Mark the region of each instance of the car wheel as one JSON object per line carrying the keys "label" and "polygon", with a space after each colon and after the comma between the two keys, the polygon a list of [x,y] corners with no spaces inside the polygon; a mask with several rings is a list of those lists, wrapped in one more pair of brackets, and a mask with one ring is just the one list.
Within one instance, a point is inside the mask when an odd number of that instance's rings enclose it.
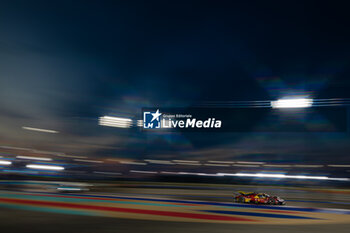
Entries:
{"label": "car wheel", "polygon": [[239,197],[238,202],[243,203],[244,203],[244,197]]}

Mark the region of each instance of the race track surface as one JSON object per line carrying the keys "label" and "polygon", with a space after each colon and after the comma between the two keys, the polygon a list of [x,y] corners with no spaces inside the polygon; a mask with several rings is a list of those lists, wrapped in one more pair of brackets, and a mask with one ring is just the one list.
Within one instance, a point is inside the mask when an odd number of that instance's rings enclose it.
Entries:
{"label": "race track surface", "polygon": [[32,191],[0,191],[0,224],[6,232],[124,232],[234,232],[242,231],[249,232],[328,232],[332,231],[341,232],[348,232],[350,225],[350,211],[347,193],[341,193],[313,192],[313,198],[308,200],[300,199],[300,195],[307,196],[307,193],[299,192],[290,196],[286,206],[275,206],[232,203],[231,190],[223,189],[197,189],[178,187],[117,187],[104,192],[72,193],[55,193]]}

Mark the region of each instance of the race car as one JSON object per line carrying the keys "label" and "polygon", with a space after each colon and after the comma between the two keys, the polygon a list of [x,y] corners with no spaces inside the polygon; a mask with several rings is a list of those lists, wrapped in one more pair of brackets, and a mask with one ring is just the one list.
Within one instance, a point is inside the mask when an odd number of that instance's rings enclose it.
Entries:
{"label": "race car", "polygon": [[238,191],[239,195],[235,196],[235,201],[241,203],[250,203],[261,204],[280,205],[284,205],[286,204],[285,200],[277,196],[270,196],[269,194],[263,193],[250,192],[246,192]]}

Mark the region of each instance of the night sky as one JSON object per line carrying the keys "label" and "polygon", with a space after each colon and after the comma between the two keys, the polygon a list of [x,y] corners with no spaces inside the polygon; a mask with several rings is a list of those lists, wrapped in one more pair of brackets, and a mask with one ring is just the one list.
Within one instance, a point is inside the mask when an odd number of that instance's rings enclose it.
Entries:
{"label": "night sky", "polygon": [[[188,105],[208,101],[245,101],[274,100],[285,96],[304,95],[319,99],[350,98],[350,30],[350,21],[347,6],[334,3],[282,1],[235,2],[231,1],[6,1],[0,1],[0,144],[27,147],[76,154],[86,154],[92,157],[155,158],[169,159],[174,158],[264,160],[269,161],[330,162],[349,161],[347,154],[350,152],[349,133],[254,133],[186,134],[177,133],[167,134],[143,133],[136,129],[120,129],[97,126],[98,117],[109,114],[137,119],[142,107]],[[60,131],[56,136],[21,130],[22,126],[53,129]]]}

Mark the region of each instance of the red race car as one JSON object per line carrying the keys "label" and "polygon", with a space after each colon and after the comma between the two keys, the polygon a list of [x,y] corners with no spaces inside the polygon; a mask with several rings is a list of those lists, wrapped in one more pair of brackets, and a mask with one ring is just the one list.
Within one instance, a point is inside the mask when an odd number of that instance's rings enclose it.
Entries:
{"label": "red race car", "polygon": [[286,204],[285,200],[277,196],[271,196],[265,193],[247,192],[238,191],[239,195],[235,196],[235,201],[241,203],[248,203],[263,204],[278,205],[282,205]]}

